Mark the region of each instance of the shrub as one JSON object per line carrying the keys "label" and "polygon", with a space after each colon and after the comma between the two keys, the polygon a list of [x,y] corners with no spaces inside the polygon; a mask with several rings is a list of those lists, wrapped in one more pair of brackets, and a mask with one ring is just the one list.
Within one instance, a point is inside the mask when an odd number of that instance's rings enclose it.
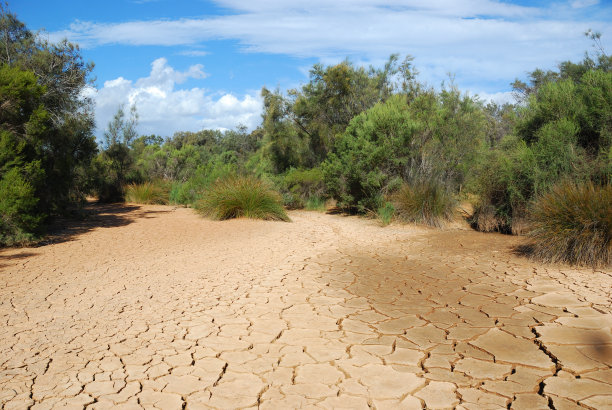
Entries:
{"label": "shrub", "polygon": [[393,195],[393,202],[397,217],[401,220],[412,222],[422,223],[433,226],[441,227],[445,221],[452,219],[457,203],[451,194],[437,182],[429,181],[413,184],[411,185],[407,184],[401,187],[398,192]]}
{"label": "shrub", "polygon": [[[276,184],[279,188],[283,198],[284,205],[290,208],[297,209],[312,206],[307,203],[311,198],[323,202],[325,193],[325,185],[323,181],[323,172],[319,167],[310,169],[299,169],[291,168],[286,174],[279,176]],[[321,205],[324,207],[324,203]]]}
{"label": "shrub", "polygon": [[201,198],[203,194],[214,181],[235,174],[236,170],[235,158],[232,154],[227,152],[220,155],[213,157],[208,163],[198,166],[192,176],[184,182],[176,182],[172,185],[169,196],[170,202],[174,204],[193,205]]}
{"label": "shrub", "polygon": [[530,214],[531,228],[529,235],[532,239],[531,252],[534,257],[550,262],[566,262],[572,264],[595,266],[608,265],[612,264],[612,185],[595,186],[591,183],[579,185],[572,182],[562,182],[554,187],[547,193],[539,197],[532,205]]}
{"label": "shrub", "polygon": [[326,210],[326,206],[325,201],[323,198],[316,196],[311,196],[306,200],[305,207],[306,210],[318,211],[323,212]]}
{"label": "shrub", "polygon": [[126,201],[135,203],[146,204],[168,204],[169,200],[169,192],[168,185],[162,181],[155,182],[147,182],[140,184],[131,184],[126,187],[125,194]]}
{"label": "shrub", "polygon": [[169,195],[169,201],[171,204],[190,205],[194,204],[199,199],[206,188],[210,184],[206,181],[204,181],[200,178],[194,177],[185,182],[173,182]]}
{"label": "shrub", "polygon": [[204,195],[202,199],[195,203],[195,208],[203,214],[221,220],[243,217],[258,219],[290,221],[282,205],[281,195],[272,190],[269,185],[261,180],[251,176],[233,176],[221,179],[214,183]]}
{"label": "shrub", "polygon": [[36,206],[38,201],[33,188],[29,182],[21,176],[20,169],[15,167],[11,169],[0,178],[0,246],[6,245],[10,246],[28,243],[35,238],[34,234],[44,216],[37,213]]}
{"label": "shrub", "polygon": [[378,208],[378,212],[377,213],[378,217],[381,221],[383,226],[384,226],[388,225],[391,221],[393,217],[395,212],[395,208],[392,203],[388,202],[385,202],[382,206]]}
{"label": "shrub", "polygon": [[471,221],[473,227],[483,232],[521,233],[519,230],[526,215],[527,204],[534,195],[536,188],[544,189],[546,181],[537,178],[541,173],[534,151],[523,142],[509,138],[504,140],[502,149],[494,151],[485,157],[480,166],[478,186],[477,190],[478,198]]}

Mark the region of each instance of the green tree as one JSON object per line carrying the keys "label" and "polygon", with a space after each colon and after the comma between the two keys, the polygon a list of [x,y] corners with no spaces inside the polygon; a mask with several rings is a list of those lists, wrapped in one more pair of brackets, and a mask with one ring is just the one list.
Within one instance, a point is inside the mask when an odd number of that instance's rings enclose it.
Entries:
{"label": "green tree", "polygon": [[0,245],[26,241],[39,231],[40,224],[48,214],[43,203],[40,199],[45,190],[45,172],[42,166],[41,155],[44,151],[44,144],[49,131],[48,127],[49,123],[48,114],[42,105],[41,101],[45,88],[37,84],[35,75],[31,72],[11,67],[3,63],[0,67],[0,215]]}
{"label": "green tree", "polygon": [[101,180],[99,183],[99,196],[101,201],[118,201],[123,199],[124,195],[124,187],[128,181],[128,177],[134,163],[131,149],[133,143],[137,137],[136,127],[138,122],[138,114],[135,106],[131,106],[129,116],[126,115],[123,104],[121,105],[109,123],[104,134],[103,150],[98,159],[98,175]]}
{"label": "green tree", "polygon": [[[0,3],[0,65],[32,74],[36,84],[41,87],[36,99],[37,113],[44,117],[36,121],[37,130],[31,121],[25,118],[15,119],[9,128],[6,117],[3,121],[5,129],[13,131],[28,124],[28,132],[16,131],[18,135],[29,135],[26,139],[21,139],[22,148],[21,155],[37,161],[44,175],[44,182],[35,190],[38,200],[37,205],[47,216],[63,212],[69,207],[82,201],[87,187],[89,165],[97,149],[92,131],[94,127],[92,102],[83,96],[86,89],[90,84],[89,77],[94,64],[84,62],[77,46],[65,41],[53,44],[33,33],[9,11],[6,5]],[[20,104],[6,97],[1,104],[12,104],[19,108]],[[14,71],[10,74],[14,79],[16,75]],[[27,107],[21,108],[28,112]]]}

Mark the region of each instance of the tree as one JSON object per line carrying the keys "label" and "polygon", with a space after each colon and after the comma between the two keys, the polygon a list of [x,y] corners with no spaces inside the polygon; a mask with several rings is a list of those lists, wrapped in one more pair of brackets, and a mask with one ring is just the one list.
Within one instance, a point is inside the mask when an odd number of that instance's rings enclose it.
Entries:
{"label": "tree", "polygon": [[136,127],[138,122],[138,114],[135,106],[130,107],[129,117],[127,117],[123,105],[121,105],[109,123],[104,134],[103,150],[98,160],[99,190],[99,196],[101,201],[118,201],[123,199],[124,193],[124,188],[127,182],[128,172],[130,171],[134,161],[131,150],[133,141],[135,141],[137,137]]}
{"label": "tree", "polygon": [[[38,205],[47,216],[63,212],[67,208],[83,200],[86,187],[86,171],[97,149],[94,136],[93,108],[90,100],[83,97],[83,92],[90,84],[89,77],[94,64],[84,62],[78,47],[64,40],[56,44],[48,42],[39,35],[33,33],[9,11],[5,4],[0,4],[0,66],[32,74],[40,91],[35,103],[41,108],[36,112],[44,114],[44,120],[38,120],[39,128],[28,133],[17,131],[18,136],[29,134],[27,138],[21,140],[24,152],[31,158],[39,161],[41,169],[44,173],[44,182],[36,191]],[[30,121],[22,117],[11,124],[5,120],[2,127],[9,131],[14,131],[25,127]],[[5,99],[2,104],[17,104]],[[10,75],[14,79],[18,77],[15,70]]]}
{"label": "tree", "polygon": [[43,168],[40,154],[44,147],[45,138],[48,132],[48,114],[41,103],[44,87],[38,85],[33,73],[3,64],[0,68],[0,227],[0,245],[18,243],[31,239],[33,234],[37,232],[40,224],[46,215],[44,205],[40,199],[44,190],[45,172]]}

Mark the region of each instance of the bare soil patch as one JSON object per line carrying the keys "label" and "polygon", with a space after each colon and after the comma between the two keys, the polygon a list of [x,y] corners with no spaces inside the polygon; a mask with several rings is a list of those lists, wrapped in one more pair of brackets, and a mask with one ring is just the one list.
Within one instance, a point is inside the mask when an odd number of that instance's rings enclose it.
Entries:
{"label": "bare soil patch", "polygon": [[292,408],[309,405],[325,408],[481,408],[612,407],[612,272],[555,265],[540,265],[513,253],[521,238],[454,229],[442,231],[410,226],[393,225],[383,228],[371,220],[312,212],[290,212],[292,223],[239,220],[216,222],[200,218],[191,209],[162,206],[111,205],[94,207],[92,217],[64,228],[44,247],[0,250],[0,408],[53,408],[65,405],[96,408],[237,408],[241,407]]}

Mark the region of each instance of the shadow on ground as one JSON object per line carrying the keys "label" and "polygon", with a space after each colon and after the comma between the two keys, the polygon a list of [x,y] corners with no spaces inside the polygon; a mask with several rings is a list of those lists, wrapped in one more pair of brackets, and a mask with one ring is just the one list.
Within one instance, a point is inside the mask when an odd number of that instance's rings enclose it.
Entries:
{"label": "shadow on ground", "polygon": [[59,218],[49,227],[48,234],[45,239],[36,245],[37,247],[74,240],[79,236],[98,228],[109,228],[127,226],[139,218],[148,218],[155,217],[155,214],[161,214],[169,212],[171,210],[143,210],[141,206],[121,203],[103,204],[95,202],[90,202],[76,216]]}

